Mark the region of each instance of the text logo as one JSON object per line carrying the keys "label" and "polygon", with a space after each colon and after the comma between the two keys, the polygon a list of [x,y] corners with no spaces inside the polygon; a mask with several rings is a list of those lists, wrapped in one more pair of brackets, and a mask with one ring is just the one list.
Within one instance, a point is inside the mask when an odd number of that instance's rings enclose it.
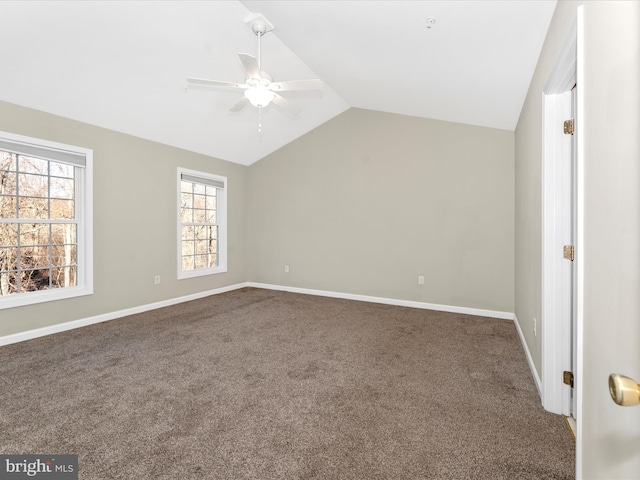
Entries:
{"label": "text logo", "polygon": [[0,455],[0,480],[34,479],[53,480],[78,480],[78,455]]}

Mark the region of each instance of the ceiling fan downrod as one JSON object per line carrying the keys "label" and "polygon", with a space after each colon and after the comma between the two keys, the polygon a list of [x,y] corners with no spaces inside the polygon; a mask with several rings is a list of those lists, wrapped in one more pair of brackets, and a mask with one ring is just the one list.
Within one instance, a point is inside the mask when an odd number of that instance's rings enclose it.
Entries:
{"label": "ceiling fan downrod", "polygon": [[266,33],[267,29],[266,25],[261,22],[257,21],[252,24],[252,31],[257,35],[258,39],[258,54],[257,58],[258,66],[261,72],[261,37]]}
{"label": "ceiling fan downrod", "polygon": [[[257,21],[252,24],[252,30],[258,38],[257,56],[257,60],[258,68],[260,76],[262,76],[261,61],[261,37],[266,33],[267,29],[266,25],[261,22]],[[262,104],[258,108],[258,134],[262,135]]]}

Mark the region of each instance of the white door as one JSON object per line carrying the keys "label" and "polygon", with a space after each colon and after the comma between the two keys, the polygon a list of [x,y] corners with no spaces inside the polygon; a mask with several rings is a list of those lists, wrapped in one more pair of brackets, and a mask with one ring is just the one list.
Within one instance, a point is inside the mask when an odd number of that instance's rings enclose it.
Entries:
{"label": "white door", "polygon": [[579,373],[577,378],[578,410],[578,477],[586,479],[640,479],[640,406],[622,407],[615,404],[609,396],[608,375],[615,372],[640,380],[640,2],[584,2],[579,11],[578,60],[578,125],[579,183],[578,201],[584,202],[583,232],[577,232],[583,237],[582,248],[576,252],[579,266],[578,331],[578,351]]}

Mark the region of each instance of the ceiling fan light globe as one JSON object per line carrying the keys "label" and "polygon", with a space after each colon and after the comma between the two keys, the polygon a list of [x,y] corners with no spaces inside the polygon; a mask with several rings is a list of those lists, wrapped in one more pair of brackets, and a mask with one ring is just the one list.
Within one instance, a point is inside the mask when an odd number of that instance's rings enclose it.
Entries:
{"label": "ceiling fan light globe", "polygon": [[253,86],[245,90],[244,94],[251,104],[256,107],[265,107],[272,101],[275,96],[275,93],[264,86],[260,85],[256,85],[258,86]]}

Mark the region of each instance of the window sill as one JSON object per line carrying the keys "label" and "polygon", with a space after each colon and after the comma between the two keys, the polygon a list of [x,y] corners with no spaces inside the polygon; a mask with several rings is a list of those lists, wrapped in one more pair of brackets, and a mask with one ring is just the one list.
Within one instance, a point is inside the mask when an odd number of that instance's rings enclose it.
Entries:
{"label": "window sill", "polygon": [[206,269],[202,269],[186,271],[180,271],[178,274],[178,280],[218,274],[227,272],[227,266],[222,266],[220,267],[210,268]]}
{"label": "window sill", "polygon": [[48,290],[18,294],[0,297],[0,310],[5,309],[29,305],[66,299],[93,294],[93,289],[88,287],[69,287],[62,289]]}

